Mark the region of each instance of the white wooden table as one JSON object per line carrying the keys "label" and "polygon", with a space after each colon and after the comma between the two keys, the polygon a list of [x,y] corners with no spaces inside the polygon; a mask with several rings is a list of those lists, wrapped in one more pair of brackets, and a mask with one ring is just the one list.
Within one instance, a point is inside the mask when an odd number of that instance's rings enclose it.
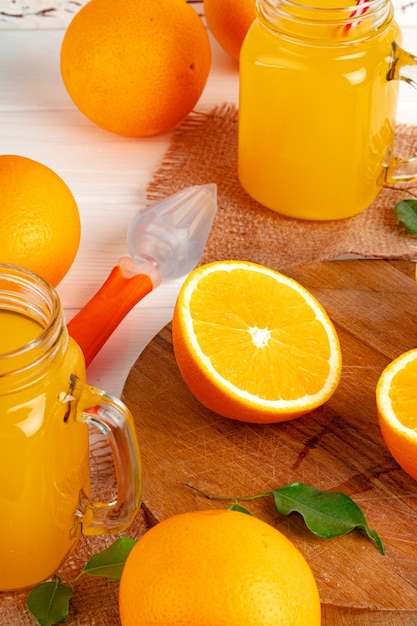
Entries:
{"label": "white wooden table", "polygon": [[[82,237],[79,252],[73,266],[58,288],[68,320],[79,310],[103,282],[119,257],[127,253],[126,232],[129,222],[144,203],[146,189],[169,144],[171,133],[148,139],[130,139],[111,134],[93,125],[73,105],[62,83],[59,70],[59,50],[64,31],[64,26],[43,28],[36,23],[2,17],[7,7],[16,6],[11,0],[0,0],[0,153],[19,154],[40,161],[58,173],[72,190],[79,207],[82,223]],[[138,304],[123,322],[90,366],[88,374],[89,383],[116,395],[120,394],[130,369],[144,347],[161,328],[171,320],[173,308],[181,280],[162,285]],[[209,80],[196,109],[205,111],[225,102],[238,103],[238,66],[212,40],[213,63]],[[397,20],[402,27],[404,48],[417,55],[417,4],[408,3],[403,11],[400,7],[408,1],[397,0]],[[417,125],[417,91],[401,83],[398,121]]]}

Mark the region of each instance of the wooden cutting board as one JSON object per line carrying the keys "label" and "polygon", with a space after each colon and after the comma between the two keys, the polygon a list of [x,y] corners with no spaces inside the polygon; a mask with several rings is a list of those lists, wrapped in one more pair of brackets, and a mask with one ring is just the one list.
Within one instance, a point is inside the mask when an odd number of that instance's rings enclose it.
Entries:
{"label": "wooden cutting board", "polygon": [[336,626],[365,624],[406,626],[417,624],[417,484],[400,469],[383,444],[375,413],[375,387],[382,370],[393,358],[417,345],[417,292],[414,277],[415,263],[400,261],[354,260],[323,263],[290,269],[285,272],[311,290],[326,308],[339,333],[343,358],[342,378],[338,389],[326,405],[294,421],[273,425],[256,425],[228,420],[204,408],[191,394],[182,380],[172,350],[170,324],[161,331],[139,357],[126,380],[123,398],[133,413],[143,462],[144,488],[144,505],[151,523],[181,512],[218,507],[227,508],[231,502],[209,499],[183,484],[187,483],[208,494],[230,498],[257,494],[301,480],[322,489],[342,491],[351,496],[363,510],[369,525],[380,534],[387,554],[382,556],[373,543],[361,532],[355,531],[343,537],[325,540],[311,534],[298,514],[287,517],[277,514],[271,496],[243,504],[256,515],[284,532],[303,552],[316,577],[323,605],[323,623]]}

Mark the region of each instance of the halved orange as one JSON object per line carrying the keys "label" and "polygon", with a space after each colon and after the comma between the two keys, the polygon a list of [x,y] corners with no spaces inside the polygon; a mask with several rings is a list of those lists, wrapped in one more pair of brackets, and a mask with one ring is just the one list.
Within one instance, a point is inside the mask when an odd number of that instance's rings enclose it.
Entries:
{"label": "halved orange", "polygon": [[191,272],[183,284],[176,303],[172,325],[174,354],[185,383],[200,402],[213,411],[227,418],[258,423],[278,422],[295,418],[313,410],[330,398],[339,383],[341,372],[341,349],[336,331],[324,308],[310,292],[293,279],[261,265],[242,261],[222,261],[204,265]]}
{"label": "halved orange", "polygon": [[404,353],[391,362],[383,371],[377,384],[376,393],[377,412],[382,435],[388,449],[394,458],[404,471],[417,481],[417,348]]}

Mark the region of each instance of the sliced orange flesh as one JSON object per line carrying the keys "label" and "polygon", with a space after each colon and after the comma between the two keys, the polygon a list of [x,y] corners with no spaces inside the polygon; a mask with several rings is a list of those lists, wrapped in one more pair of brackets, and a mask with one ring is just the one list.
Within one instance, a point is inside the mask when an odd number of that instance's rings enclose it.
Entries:
{"label": "sliced orange flesh", "polygon": [[250,263],[227,261],[210,264],[197,269],[186,280],[178,298],[173,321],[173,342],[178,364],[185,380],[197,397],[211,409],[214,405],[222,415],[222,405],[230,416],[231,404],[237,403],[233,416],[238,420],[243,405],[255,412],[254,421],[259,421],[256,411],[269,413],[268,421],[287,415],[294,417],[319,405],[331,396],[339,381],[341,366],[341,351],[336,331],[326,312],[316,299],[296,281],[262,266]]}
{"label": "sliced orange flesh", "polygon": [[377,396],[378,408],[383,411],[387,421],[399,427],[403,426],[406,429],[417,431],[417,350],[413,350],[405,353],[388,365],[381,376],[377,388]]}
{"label": "sliced orange flesh", "polygon": [[[213,273],[204,280],[205,295],[201,298],[196,292],[190,300],[190,312],[193,322],[193,331],[200,348],[218,374],[244,392],[256,395],[267,400],[291,400],[307,395],[312,395],[320,391],[330,372],[330,348],[325,329],[311,308],[307,305],[303,296],[287,284],[279,283],[271,277],[259,273],[253,286],[253,276],[245,270],[236,269],[234,273],[235,284],[231,284],[227,276],[220,277],[218,273]],[[217,288],[223,279],[227,292]],[[268,372],[267,376],[259,377],[259,372]],[[210,311],[207,310],[207,297],[210,302]],[[238,359],[240,368],[234,367]],[[267,300],[263,294],[270,294]],[[242,362],[245,366],[242,372]]]}
{"label": "sliced orange flesh", "polygon": [[377,411],[381,432],[388,450],[401,467],[411,476],[417,480],[417,350],[411,350],[401,355],[387,366],[381,375],[377,385],[376,394]]}
{"label": "sliced orange flesh", "polygon": [[404,369],[398,371],[392,379],[390,392],[389,396],[391,401],[391,408],[397,419],[407,428],[417,430],[417,357],[416,360],[409,362]]}

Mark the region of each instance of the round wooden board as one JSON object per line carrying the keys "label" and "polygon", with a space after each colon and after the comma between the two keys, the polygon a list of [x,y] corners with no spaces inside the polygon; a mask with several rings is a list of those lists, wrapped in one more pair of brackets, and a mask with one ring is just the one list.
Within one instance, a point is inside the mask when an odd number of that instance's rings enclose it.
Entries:
{"label": "round wooden board", "polygon": [[[230,502],[209,499],[185,485],[190,484],[208,494],[230,498],[257,494],[297,481],[302,481],[323,489],[342,491],[352,497],[364,512],[368,523],[381,536],[386,553],[383,557],[372,541],[362,532],[354,531],[342,537],[325,540],[310,534],[299,515],[279,516],[271,496],[244,503],[252,513],[275,526],[293,540],[308,560],[316,578],[326,616],[329,607],[340,607],[339,617],[327,617],[327,624],[395,624],[399,626],[417,624],[417,484],[400,469],[383,444],[375,412],[375,388],[379,375],[390,360],[417,344],[417,293],[414,280],[414,263],[366,260],[324,263],[293,269],[286,272],[313,292],[327,309],[339,333],[343,356],[342,380],[335,394],[326,405],[306,416],[290,422],[272,425],[257,425],[232,421],[210,412],[195,399],[185,385],[177,367],[172,348],[170,324],[158,334],[140,356],[131,370],[122,397],[133,413],[143,462],[144,486],[144,507],[155,521],[186,511],[230,506]],[[368,616],[360,622],[360,614]]]}

